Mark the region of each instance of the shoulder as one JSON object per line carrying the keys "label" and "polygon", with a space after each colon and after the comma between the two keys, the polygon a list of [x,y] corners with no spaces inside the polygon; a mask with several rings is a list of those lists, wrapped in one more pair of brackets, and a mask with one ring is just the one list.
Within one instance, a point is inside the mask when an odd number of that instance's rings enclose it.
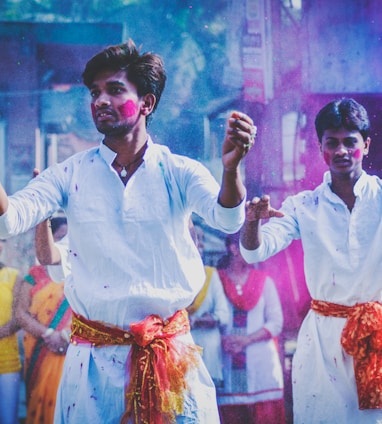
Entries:
{"label": "shoulder", "polygon": [[322,184],[312,190],[303,190],[296,194],[288,196],[283,202],[283,208],[290,207],[295,208],[298,204],[299,206],[303,205],[307,206],[311,204],[316,203],[318,198],[321,196],[323,189]]}
{"label": "shoulder", "polygon": [[152,153],[159,161],[162,160],[166,164],[175,168],[183,169],[186,168],[192,168],[205,167],[201,163],[196,160],[183,155],[176,154],[171,152],[171,151],[167,146],[158,144],[154,142],[151,147]]}
{"label": "shoulder", "polygon": [[85,164],[89,163],[94,162],[99,155],[99,147],[92,147],[92,148],[76,153],[61,162],[53,164],[46,169],[36,178],[31,180],[31,183],[38,181],[39,177],[42,178],[54,176],[61,175],[61,176],[68,175],[76,169],[81,168]]}

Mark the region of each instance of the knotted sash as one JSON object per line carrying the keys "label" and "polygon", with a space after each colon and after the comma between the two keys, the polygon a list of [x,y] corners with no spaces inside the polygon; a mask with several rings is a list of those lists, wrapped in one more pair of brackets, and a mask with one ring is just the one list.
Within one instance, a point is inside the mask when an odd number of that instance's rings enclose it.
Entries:
{"label": "knotted sash", "polygon": [[97,321],[91,321],[77,314],[73,315],[71,340],[72,344],[83,343],[89,343],[93,346],[118,345],[128,345],[132,346],[126,365],[130,371],[130,380],[125,390],[126,402],[126,408],[121,420],[121,424],[126,424],[132,416],[135,424],[166,424],[175,422],[175,417],[183,412],[184,396],[187,386],[185,378],[186,373],[198,363],[199,348],[195,345],[188,345],[176,340],[176,336],[188,333],[190,329],[188,315],[185,310],[180,310],[167,320],[163,320],[159,315],[150,315],[140,322],[131,324],[129,331]]}
{"label": "knotted sash", "polygon": [[358,396],[359,409],[382,409],[382,304],[378,302],[369,302],[357,304],[353,306],[346,306],[324,301],[312,300],[311,305],[311,309],[317,313],[325,316],[329,316],[347,318],[346,322],[341,335],[341,344],[345,351],[354,358],[354,367]]}

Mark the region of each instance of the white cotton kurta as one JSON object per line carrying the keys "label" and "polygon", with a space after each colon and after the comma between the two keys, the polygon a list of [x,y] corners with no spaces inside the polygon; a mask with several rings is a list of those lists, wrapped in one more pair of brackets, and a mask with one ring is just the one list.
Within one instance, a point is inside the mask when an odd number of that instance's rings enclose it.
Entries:
{"label": "white cotton kurta", "polygon": [[[69,253],[72,271],[65,284],[65,293],[73,310],[91,320],[98,320],[128,329],[130,323],[142,320],[151,313],[167,318],[190,304],[200,289],[205,279],[203,263],[189,232],[188,223],[191,212],[196,212],[211,226],[226,232],[237,232],[244,219],[244,201],[238,207],[230,209],[221,207],[218,203],[219,186],[206,168],[196,161],[170,153],[169,149],[149,141],[142,164],[125,186],[111,165],[116,154],[104,145],[77,154],[60,164],[52,166],[31,181],[26,188],[10,197],[8,212],[0,218],[0,237],[7,237],[26,231],[61,208],[65,211],[68,221]],[[97,348],[81,345],[71,345],[68,350],[56,408],[55,423],[76,424],[90,423],[99,424],[118,424],[124,409],[124,386],[129,377],[126,373],[125,365],[129,347],[122,346]],[[215,389],[202,360],[198,369],[187,376],[190,389],[185,398],[184,416],[176,418],[178,423],[218,423]],[[187,343],[192,341],[191,334],[181,336]]]}
{"label": "white cotton kurta", "polygon": [[[274,339],[271,339],[250,344],[246,349],[246,374],[245,382],[246,390],[243,386],[239,392],[233,389],[232,360],[232,355],[225,353],[223,355],[223,366],[224,386],[222,390],[218,392],[218,405],[247,405],[270,400],[282,399],[284,386],[283,379],[283,372],[277,347]],[[280,300],[273,280],[267,276],[264,286],[263,291],[256,305],[248,312],[247,319],[247,326],[245,330],[245,334],[251,334],[262,328],[267,329],[273,337],[277,337],[281,332],[283,324],[283,315]],[[232,334],[233,324],[233,314],[234,310],[233,305],[229,302],[230,314],[230,319],[226,334]]]}
{"label": "white cotton kurta", "polygon": [[194,339],[195,343],[203,348],[203,352],[202,356],[205,364],[211,376],[215,382],[223,381],[222,363],[221,327],[227,327],[229,320],[229,308],[228,301],[225,295],[218,273],[215,268],[212,273],[210,282],[206,296],[199,308],[190,318],[191,322],[197,318],[202,316],[207,313],[213,314],[218,322],[217,326],[209,329],[203,328],[194,328],[191,332]]}
{"label": "white cotton kurta", "polygon": [[[242,254],[248,262],[263,261],[287,246],[292,240],[301,238],[304,252],[304,266],[307,285],[312,298],[350,306],[359,303],[382,300],[382,184],[380,179],[363,172],[354,188],[356,201],[351,214],[343,201],[330,190],[330,173],[325,173],[323,183],[312,191],[305,191],[286,199],[281,209],[286,217],[272,219],[262,227],[263,242],[257,251],[249,251],[241,247]],[[353,366],[353,358],[345,353],[340,344],[341,333],[345,323],[344,318],[325,317],[309,311],[300,329],[293,364],[292,376],[293,386],[294,424],[309,424],[322,423],[339,424],[382,423],[382,410],[359,410]]]}

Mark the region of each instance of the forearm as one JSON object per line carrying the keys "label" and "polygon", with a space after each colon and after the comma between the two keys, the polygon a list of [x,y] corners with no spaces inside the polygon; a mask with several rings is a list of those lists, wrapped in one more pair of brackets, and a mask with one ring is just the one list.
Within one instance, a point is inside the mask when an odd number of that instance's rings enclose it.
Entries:
{"label": "forearm", "polygon": [[17,319],[19,324],[25,331],[29,333],[36,338],[40,338],[47,330],[49,328],[42,324],[31,316],[28,312],[24,311],[18,311],[17,315]]}
{"label": "forearm", "polygon": [[266,328],[262,327],[262,328],[253,333],[248,335],[247,338],[247,346],[257,342],[269,340],[272,338],[272,334]]}
{"label": "forearm", "polygon": [[242,181],[239,168],[232,170],[223,170],[222,185],[219,194],[219,202],[221,206],[228,208],[232,208],[238,206],[243,200],[246,194],[246,190]]}
{"label": "forearm", "polygon": [[0,339],[6,337],[10,336],[16,332],[19,328],[15,319],[12,319],[2,326],[0,326]]}
{"label": "forearm", "polygon": [[243,247],[248,250],[256,250],[260,245],[262,240],[261,233],[261,221],[259,218],[258,220],[250,221],[246,220],[241,230],[240,235],[240,240]]}
{"label": "forearm", "polygon": [[55,246],[49,220],[46,220],[36,226],[35,235],[35,245],[36,255],[39,262],[43,265],[52,265],[60,263],[60,253],[57,247]]}
{"label": "forearm", "polygon": [[7,211],[8,207],[8,197],[3,186],[0,183],[0,216],[4,214]]}

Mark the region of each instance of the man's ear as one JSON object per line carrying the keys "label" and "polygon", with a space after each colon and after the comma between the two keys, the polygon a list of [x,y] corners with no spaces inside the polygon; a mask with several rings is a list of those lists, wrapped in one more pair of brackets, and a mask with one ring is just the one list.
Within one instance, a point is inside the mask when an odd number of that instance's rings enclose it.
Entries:
{"label": "man's ear", "polygon": [[321,155],[323,153],[322,148],[322,143],[320,142],[318,142],[318,145],[320,153]]}
{"label": "man's ear", "polygon": [[149,93],[142,97],[141,109],[140,107],[141,112],[144,116],[148,116],[153,110],[156,103],[156,98],[154,94],[150,93]]}
{"label": "man's ear", "polygon": [[364,156],[368,154],[369,152],[369,147],[371,142],[371,138],[370,137],[366,137],[368,138],[364,141],[364,149],[363,154]]}

